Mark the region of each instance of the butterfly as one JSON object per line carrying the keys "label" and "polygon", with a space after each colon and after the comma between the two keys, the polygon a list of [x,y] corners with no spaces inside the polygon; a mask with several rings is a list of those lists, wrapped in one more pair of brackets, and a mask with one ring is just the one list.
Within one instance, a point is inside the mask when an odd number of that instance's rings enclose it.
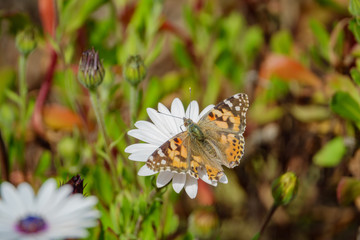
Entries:
{"label": "butterfly", "polygon": [[201,117],[197,124],[188,118],[183,118],[184,124],[186,130],[177,134],[168,140],[155,150],[149,157],[146,162],[146,166],[150,169],[156,172],[167,171],[171,171],[179,173],[187,173],[198,180],[200,171],[205,172],[210,180],[217,181],[224,175],[222,165],[232,168],[238,165],[244,153],[245,140],[243,135],[246,125],[246,115],[249,105],[248,95],[242,93],[238,93],[226,99],[218,104],[207,113]]}

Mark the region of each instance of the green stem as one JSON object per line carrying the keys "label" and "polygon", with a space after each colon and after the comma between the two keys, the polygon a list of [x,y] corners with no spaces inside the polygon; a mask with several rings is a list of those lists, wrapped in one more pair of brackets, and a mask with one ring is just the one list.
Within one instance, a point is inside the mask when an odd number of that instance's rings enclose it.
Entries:
{"label": "green stem", "polygon": [[252,239],[253,240],[259,240],[265,229],[270,221],[271,218],[275,212],[278,207],[278,205],[274,203],[269,211],[265,220],[260,230]]}
{"label": "green stem", "polygon": [[19,158],[19,162],[22,168],[24,167],[25,161],[25,140],[26,122],[27,100],[27,93],[26,72],[26,64],[27,56],[23,54],[20,54],[18,70],[19,78],[18,76],[19,82],[19,92],[20,100],[19,111],[20,133],[20,142],[19,140],[20,146],[20,151],[19,151],[21,155]]}
{"label": "green stem", "polygon": [[117,178],[117,175],[116,160],[113,155],[111,151],[110,146],[111,143],[106,130],[104,122],[104,118],[102,112],[99,100],[99,98],[97,90],[93,90],[89,90],[90,94],[91,101],[97,120],[101,134],[105,142],[105,146],[106,152],[108,156],[105,160],[109,164],[112,177],[113,183],[115,187],[115,190],[119,191],[122,184],[121,185],[121,180]]}
{"label": "green stem", "polygon": [[136,119],[137,110],[138,92],[137,86],[130,85],[130,120],[131,126],[133,126]]}
{"label": "green stem", "polygon": [[26,110],[26,103],[27,93],[26,74],[26,59],[27,59],[25,55],[21,54],[19,60],[19,93],[21,101],[20,108],[20,112],[21,130],[24,130],[25,128],[26,118],[25,120]]}

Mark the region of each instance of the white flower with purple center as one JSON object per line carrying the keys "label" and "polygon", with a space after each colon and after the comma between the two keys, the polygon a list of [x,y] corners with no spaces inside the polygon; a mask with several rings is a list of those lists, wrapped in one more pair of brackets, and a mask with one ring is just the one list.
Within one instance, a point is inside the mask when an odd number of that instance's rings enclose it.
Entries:
{"label": "white flower with purple center", "polygon": [[41,240],[85,238],[88,234],[86,228],[95,226],[99,217],[99,212],[93,208],[97,202],[97,198],[93,196],[85,197],[81,194],[71,194],[73,189],[70,185],[66,184],[58,188],[55,179],[48,179],[41,187],[36,196],[31,186],[27,183],[22,183],[16,188],[11,184],[7,182],[2,183],[0,187],[1,198],[0,201],[0,239],[5,240]]}
{"label": "white flower with purple center", "polygon": [[[215,106],[213,105],[208,105],[199,115],[199,107],[196,101],[191,102],[185,111],[182,102],[177,98],[172,101],[170,112],[162,103],[158,103],[158,111],[148,107],[147,112],[152,122],[144,121],[139,121],[134,124],[137,129],[130,130],[127,134],[146,143],[138,143],[128,146],[125,150],[125,152],[130,153],[129,159],[134,161],[145,162],[156,149],[175,135],[185,130],[183,118],[189,118],[196,123],[200,120],[199,119],[207,113]],[[179,193],[184,188],[190,198],[196,198],[198,187],[197,179],[188,174],[169,171],[164,171],[159,173],[156,182],[158,188],[164,187],[166,185],[172,180],[172,185],[175,192]],[[217,186],[217,181],[210,181],[204,169],[199,169],[199,177],[205,182],[214,186]],[[149,176],[157,173],[148,168],[146,164],[139,170],[138,175],[143,176]],[[227,183],[227,179],[224,174],[219,181],[223,183]]]}

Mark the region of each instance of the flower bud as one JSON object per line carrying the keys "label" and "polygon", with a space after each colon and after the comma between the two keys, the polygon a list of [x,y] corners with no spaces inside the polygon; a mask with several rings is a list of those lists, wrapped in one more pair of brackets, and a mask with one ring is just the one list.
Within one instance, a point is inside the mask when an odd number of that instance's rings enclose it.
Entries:
{"label": "flower bud", "polygon": [[27,27],[16,35],[16,46],[20,53],[24,55],[24,56],[28,56],[36,47],[37,46],[36,35],[35,29],[31,27]]}
{"label": "flower bud", "polygon": [[146,76],[146,68],[144,63],[142,59],[139,55],[133,55],[135,56],[131,56],[127,59],[123,72],[124,78],[132,85],[136,87]]}
{"label": "flower bud", "polygon": [[276,205],[287,205],[296,195],[298,188],[298,179],[296,175],[292,172],[287,172],[282,175],[273,182],[272,187],[272,194]]}
{"label": "flower bud", "polygon": [[68,184],[72,186],[73,188],[73,192],[72,192],[73,194],[78,193],[84,194],[83,193],[84,188],[83,184],[83,181],[85,180],[81,179],[81,178],[79,174],[73,177],[67,182],[64,184]]}
{"label": "flower bud", "polygon": [[97,52],[93,49],[92,50],[88,50],[82,53],[82,57],[81,57],[79,65],[78,78],[81,84],[90,90],[94,90],[97,86],[101,84],[104,78],[105,72],[104,68],[101,61],[100,60]]}

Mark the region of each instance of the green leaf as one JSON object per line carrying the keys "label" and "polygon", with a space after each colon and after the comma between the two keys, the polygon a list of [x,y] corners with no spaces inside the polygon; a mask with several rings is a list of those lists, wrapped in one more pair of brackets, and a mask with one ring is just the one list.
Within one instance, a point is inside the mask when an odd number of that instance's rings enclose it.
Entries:
{"label": "green leaf", "polygon": [[[10,68],[5,67],[1,69],[0,70],[0,80],[1,78],[0,85],[0,89],[8,89],[15,80],[16,75],[14,70]],[[5,91],[0,91],[0,104],[4,101],[5,97]]]}
{"label": "green leaf", "polygon": [[293,42],[291,35],[288,30],[283,30],[278,32],[273,35],[270,42],[271,50],[276,53],[287,55],[289,55],[290,54]]}
{"label": "green leaf", "polygon": [[196,18],[193,9],[189,5],[185,5],[184,8],[183,13],[184,19],[187,25],[186,25],[190,32],[193,37],[195,35],[196,27],[199,25],[196,22]]}
{"label": "green leaf", "polygon": [[19,95],[12,91],[8,89],[6,89],[5,92],[6,97],[7,97],[11,100],[18,104],[20,107],[21,103],[21,99]]}
{"label": "green leaf", "polygon": [[246,62],[250,62],[250,64],[257,54],[259,50],[263,44],[263,34],[261,28],[257,26],[256,26],[249,28],[246,32],[243,38],[243,45],[245,54],[245,58]]}
{"label": "green leaf", "polygon": [[342,177],[342,178],[339,182],[337,188],[337,198],[339,203],[343,205],[348,205],[354,201],[360,194],[360,182],[358,179],[350,177]]}
{"label": "green leaf", "polygon": [[38,176],[44,176],[45,171],[49,169],[51,164],[51,153],[48,151],[44,151],[41,156],[39,160],[39,162],[36,168],[35,175]]}
{"label": "green leaf", "polygon": [[213,71],[213,74],[210,76],[209,77],[208,83],[205,94],[204,95],[204,101],[203,101],[205,106],[215,103],[219,92],[221,88],[221,84],[223,76],[219,70],[215,68]]}
{"label": "green leaf", "polygon": [[77,29],[84,24],[85,21],[90,15],[92,13],[103,4],[107,1],[105,0],[94,0],[90,1],[84,0],[77,1],[69,1],[69,3],[64,6],[60,6],[60,15],[59,13],[60,22],[59,20],[60,25],[58,28],[59,33],[67,32],[68,33],[73,31]]}
{"label": "green leaf", "polygon": [[173,205],[168,205],[166,213],[166,221],[165,221],[163,229],[164,229],[164,235],[167,236],[174,232],[175,232],[178,227],[179,223],[179,219],[178,216],[176,216],[174,212]]}
{"label": "green leaf", "polygon": [[360,1],[358,0],[350,0],[349,7],[349,11],[353,16],[358,17],[360,16]]}
{"label": "green leaf", "polygon": [[349,23],[349,29],[354,35],[358,43],[360,43],[360,25],[357,21],[356,19],[351,19]]}
{"label": "green leaf", "polygon": [[356,84],[360,85],[360,73],[356,68],[352,68],[350,71],[351,77],[355,83],[358,83]]}
{"label": "green leaf", "polygon": [[290,111],[295,118],[303,122],[309,122],[320,121],[328,119],[330,115],[330,111],[328,107],[316,105],[296,105],[296,104],[291,106]]}
{"label": "green leaf", "polygon": [[346,148],[342,137],[336,137],[330,141],[319,150],[315,155],[313,159],[314,164],[315,164],[322,167],[334,167],[338,165],[341,161],[342,158],[346,152]]}
{"label": "green leaf", "polygon": [[251,239],[254,240],[258,240],[260,237],[260,233],[258,233]]}
{"label": "green leaf", "polygon": [[185,68],[190,69],[192,66],[192,62],[191,57],[190,57],[186,48],[183,44],[178,41],[174,44],[174,48],[173,50],[174,56],[179,65]]}
{"label": "green leaf", "polygon": [[103,201],[107,204],[109,204],[112,202],[113,196],[114,193],[110,176],[105,170],[103,167],[96,167],[93,175],[96,180],[95,182],[94,180],[94,187],[95,187],[98,194],[99,199]]}
{"label": "green leaf", "polygon": [[165,41],[165,37],[164,39],[163,37],[156,41],[155,46],[154,45],[150,52],[146,55],[146,59],[144,61],[146,66],[150,66],[158,57],[163,50]]}
{"label": "green leaf", "polygon": [[322,56],[323,57],[327,60],[329,60],[329,48],[330,36],[326,29],[324,25],[318,21],[314,19],[312,19],[309,24],[310,24],[310,27],[317,41],[317,45]]}
{"label": "green leaf", "polygon": [[146,119],[147,117],[147,113],[146,109],[149,107],[154,108],[154,107],[157,108],[157,103],[162,95],[162,90],[163,88],[157,77],[152,77],[149,81],[145,95],[142,101],[143,107],[142,105],[141,111],[138,117],[138,119]]}
{"label": "green leaf", "polygon": [[332,97],[330,105],[332,110],[333,111],[342,117],[348,120],[354,121],[355,122],[359,122],[360,120],[360,108],[359,104],[355,101],[351,95],[345,92],[339,91]]}
{"label": "green leaf", "polygon": [[285,81],[284,81],[280,78],[276,76],[272,76],[270,79],[270,83],[265,94],[264,95],[268,100],[269,101],[280,99],[286,96],[286,95],[289,91],[289,84]]}

